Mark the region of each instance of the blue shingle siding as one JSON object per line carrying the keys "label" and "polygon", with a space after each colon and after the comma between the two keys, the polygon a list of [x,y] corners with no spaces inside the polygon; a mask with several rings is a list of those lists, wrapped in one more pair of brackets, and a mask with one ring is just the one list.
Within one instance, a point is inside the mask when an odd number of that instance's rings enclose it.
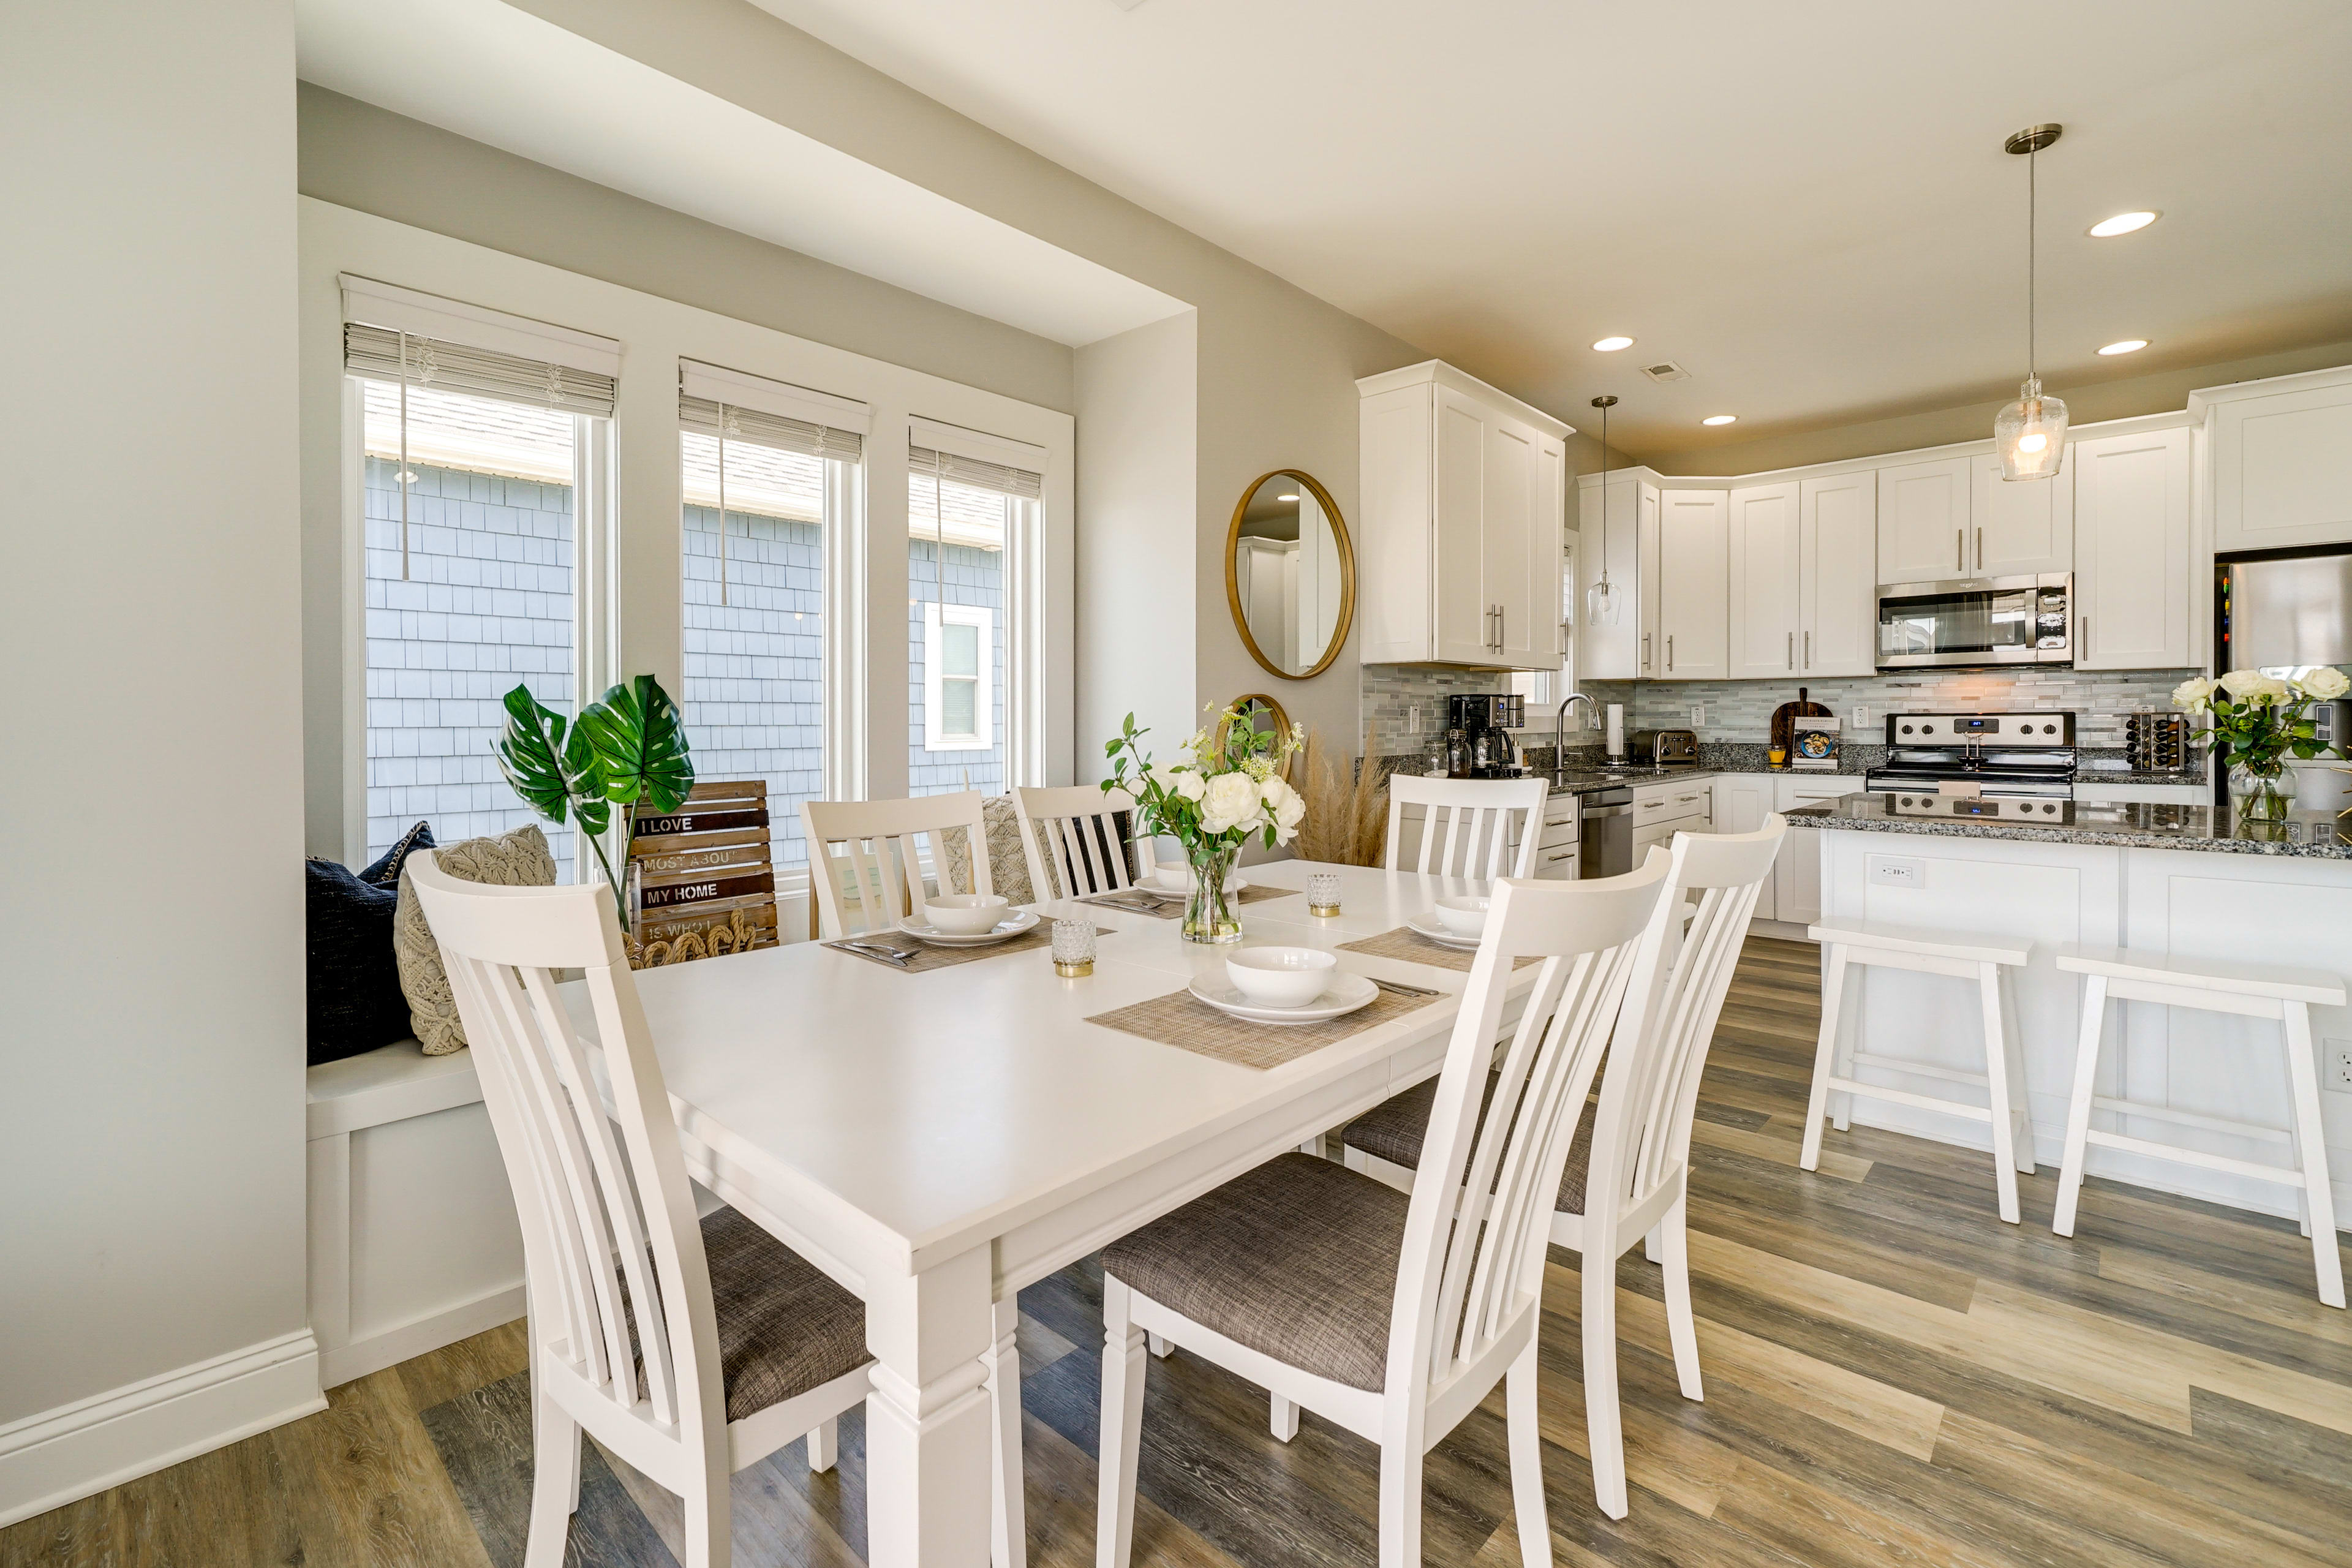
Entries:
{"label": "blue shingle siding", "polygon": [[[909,689],[909,794],[915,795],[957,792],[970,787],[994,795],[1005,790],[1006,622],[1001,552],[949,543],[942,561],[932,541],[910,540],[908,630]],[[993,612],[990,658],[992,745],[984,750],[929,751],[925,745],[925,604],[933,602],[987,608]]]}

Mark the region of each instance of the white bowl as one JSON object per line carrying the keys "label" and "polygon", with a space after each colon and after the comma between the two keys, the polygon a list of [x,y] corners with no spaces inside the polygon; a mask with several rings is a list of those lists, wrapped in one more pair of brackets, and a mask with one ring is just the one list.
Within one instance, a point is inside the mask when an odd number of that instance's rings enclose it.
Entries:
{"label": "white bowl", "polygon": [[1481,937],[1491,900],[1486,897],[1447,897],[1435,900],[1433,910],[1435,920],[1449,932],[1463,938]]}
{"label": "white bowl", "polygon": [[1337,972],[1336,955],[1327,951],[1299,947],[1259,947],[1244,949],[1227,957],[1227,972],[1234,986],[1252,1003],[1267,1007],[1304,1007],[1325,991]]}
{"label": "white bowl", "polygon": [[950,935],[981,935],[992,931],[1005,916],[1010,907],[1008,899],[999,895],[950,894],[925,900],[925,910],[933,928]]}
{"label": "white bowl", "polygon": [[1181,893],[1190,891],[1193,879],[1192,869],[1188,863],[1181,861],[1163,861],[1156,863],[1153,875],[1158,885],[1163,889]]}

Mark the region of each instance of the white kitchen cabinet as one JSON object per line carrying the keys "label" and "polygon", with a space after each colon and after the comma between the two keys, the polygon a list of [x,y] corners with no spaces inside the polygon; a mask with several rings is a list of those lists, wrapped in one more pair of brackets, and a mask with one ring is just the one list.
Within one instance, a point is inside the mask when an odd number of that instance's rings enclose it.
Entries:
{"label": "white kitchen cabinet", "polygon": [[1580,876],[1580,797],[1572,794],[1548,795],[1531,876],[1538,879],[1575,879]]}
{"label": "white kitchen cabinet", "polygon": [[[1717,833],[1758,832],[1776,807],[1778,778],[1763,774],[1722,774],[1712,781],[1711,826]],[[1760,888],[1753,918],[1767,921],[1775,919],[1777,874]]]}
{"label": "white kitchen cabinet", "polygon": [[1730,489],[1727,497],[1727,673],[1730,679],[1782,679],[1798,674],[1802,581],[1799,483],[1786,482]]}
{"label": "white kitchen cabinet", "polygon": [[[1643,563],[1654,560],[1660,487],[1628,471],[1612,476],[1606,484],[1579,485],[1580,544],[1577,553],[1577,602],[1570,609],[1576,626],[1578,674],[1581,679],[1628,679],[1646,675],[1644,636],[1654,628],[1644,625],[1643,611]],[[1606,574],[1618,605],[1615,624],[1606,624],[1594,613],[1592,591]]]}
{"label": "white kitchen cabinet", "polygon": [[[1775,862],[1773,883],[1775,919],[1784,922],[1807,925],[1820,920],[1822,911],[1821,857],[1822,836],[1817,829],[1791,826]],[[1863,790],[1866,786],[1863,777],[1833,774],[1817,778],[1777,777],[1777,809],[1784,812],[1803,805],[1821,805]]]}
{"label": "white kitchen cabinet", "polygon": [[1982,578],[2071,572],[2075,568],[2075,485],[2073,462],[2064,463],[2059,474],[2046,479],[2011,481],[2003,479],[1997,453],[1973,458],[1970,474],[1970,530],[1966,541],[1967,576]]}
{"label": "white kitchen cabinet", "polygon": [[2192,392],[2188,407],[2206,419],[2210,440],[2213,549],[2227,552],[2352,542],[2352,366]]}
{"label": "white kitchen cabinet", "polygon": [[1564,441],[1573,429],[1438,361],[1360,381],[1359,610],[1361,661],[1439,663],[1500,668],[1558,668],[1560,634],[1559,574],[1566,479]]}
{"label": "white kitchen cabinet", "polygon": [[2192,607],[2200,600],[2194,592],[2190,508],[2191,440],[2188,428],[2174,428],[2078,440],[2069,457],[2075,486],[2075,667],[2080,669],[2179,668],[2195,663]]}
{"label": "white kitchen cabinet", "polygon": [[1799,487],[1800,542],[1798,668],[1801,675],[1819,677],[1868,677],[1875,672],[1876,604],[1877,476],[1874,470],[1801,480]]}
{"label": "white kitchen cabinet", "polygon": [[1685,680],[1722,679],[1728,674],[1727,604],[1728,497],[1723,489],[1668,489],[1661,491],[1657,568],[1644,574],[1656,584],[1657,668],[1649,671],[1659,679]]}
{"label": "white kitchen cabinet", "polygon": [[1970,458],[1953,458],[1882,467],[1876,472],[1877,541],[1877,580],[1881,584],[1940,581],[1969,576],[1968,531],[1970,522]]}

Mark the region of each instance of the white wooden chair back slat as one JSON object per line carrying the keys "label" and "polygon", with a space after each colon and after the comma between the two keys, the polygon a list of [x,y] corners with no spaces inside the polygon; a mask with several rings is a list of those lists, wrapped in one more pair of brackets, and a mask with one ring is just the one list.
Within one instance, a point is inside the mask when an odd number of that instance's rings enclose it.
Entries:
{"label": "white wooden chair back slat", "polygon": [[[544,1350],[622,1415],[634,1414],[678,1443],[725,1415],[716,1325],[701,1234],[667,1098],[621,942],[608,887],[493,888],[457,880],[418,857],[407,868],[442,952],[484,1081],[485,1100],[519,1200],[534,1305],[530,1330]],[[554,989],[556,968],[580,968],[595,1017],[614,1113],[608,1117],[583,1046]]]}
{"label": "white wooden chair back slat", "polygon": [[[803,801],[800,807],[823,934],[827,939],[894,927],[903,913],[921,919],[927,907],[922,848],[926,840],[940,891],[995,892],[987,851],[982,793],[964,792],[893,800],[860,802]],[[951,888],[944,885],[949,874],[948,834],[961,830],[966,837],[971,887]],[[856,926],[849,924],[851,898],[855,902]]]}
{"label": "white wooden chair back slat", "polygon": [[[1433,1388],[1481,1360],[1538,1300],[1551,1194],[1558,1190],[1573,1131],[1634,969],[1635,953],[1666,887],[1666,865],[1655,862],[1624,877],[1581,882],[1500,881],[1452,1036],[1410,1202],[1391,1337],[1388,1396],[1416,1409]],[[1546,960],[1503,1061],[1483,1127],[1478,1118],[1514,961],[1522,955]]]}
{"label": "white wooden chair back slat", "polygon": [[[1756,832],[1735,835],[1676,834],[1670,855],[1654,849],[1651,858],[1668,861],[1670,889],[1653,930],[1645,935],[1602,1085],[1588,1175],[1585,1221],[1588,1230],[1613,1237],[1617,1213],[1639,1205],[1679,1172],[1686,1154],[1697,1084],[1759,895],[1786,832],[1786,819],[1775,814]],[[1615,1257],[1607,1241],[1586,1241],[1587,1258]],[[1681,912],[1693,890],[1701,894],[1685,929]]]}
{"label": "white wooden chair back slat", "polygon": [[[1389,782],[1390,805],[1384,867],[1398,870],[1408,807],[1419,806],[1422,813],[1415,870],[1424,873],[1486,879],[1532,875],[1549,784],[1542,778],[1475,780],[1444,779],[1398,773]],[[1519,837],[1516,854],[1510,841],[1515,826]],[[1444,829],[1441,848],[1439,832],[1442,818]]]}
{"label": "white wooden chair back slat", "polygon": [[1042,902],[1058,891],[1066,898],[1131,888],[1135,880],[1128,843],[1121,840],[1116,817],[1124,812],[1132,825],[1138,806],[1127,791],[1084,785],[1015,789],[1013,794],[1021,829],[1023,847],[1035,897]]}

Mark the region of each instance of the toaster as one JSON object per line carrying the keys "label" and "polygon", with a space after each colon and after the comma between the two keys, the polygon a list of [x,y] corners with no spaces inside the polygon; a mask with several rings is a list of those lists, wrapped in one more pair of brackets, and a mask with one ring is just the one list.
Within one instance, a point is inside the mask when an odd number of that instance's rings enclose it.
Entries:
{"label": "toaster", "polygon": [[1696,767],[1699,760],[1699,742],[1695,731],[1682,729],[1636,730],[1629,740],[1629,755],[1632,762],[1662,767]]}

